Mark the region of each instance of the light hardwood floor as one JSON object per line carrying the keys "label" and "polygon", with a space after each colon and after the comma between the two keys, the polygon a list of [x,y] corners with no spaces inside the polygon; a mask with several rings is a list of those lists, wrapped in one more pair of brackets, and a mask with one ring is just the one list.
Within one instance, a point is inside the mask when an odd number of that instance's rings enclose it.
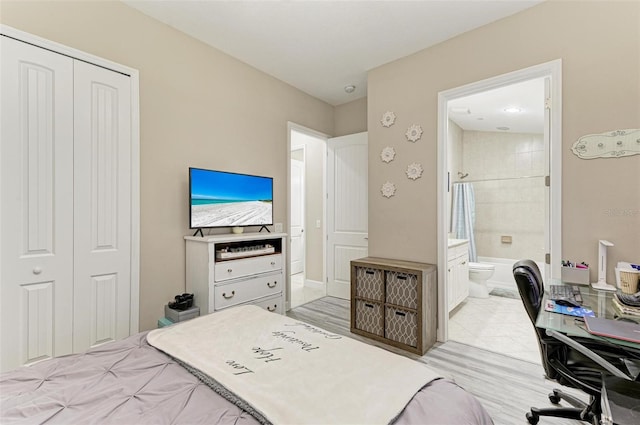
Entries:
{"label": "light hardwood floor", "polygon": [[[438,343],[423,356],[412,354],[354,334],[350,333],[350,305],[349,301],[331,297],[325,297],[290,310],[287,316],[309,323],[335,333],[351,337],[427,364],[477,397],[485,407],[497,425],[527,424],[525,414],[531,406],[542,407],[553,406],[548,399],[548,393],[559,386],[554,382],[546,379],[541,365],[513,358],[452,341]],[[542,418],[539,424],[562,424],[566,425],[583,424],[583,422],[556,418]],[[585,401],[587,396],[574,390],[561,387]],[[531,350],[538,350],[536,345]]]}

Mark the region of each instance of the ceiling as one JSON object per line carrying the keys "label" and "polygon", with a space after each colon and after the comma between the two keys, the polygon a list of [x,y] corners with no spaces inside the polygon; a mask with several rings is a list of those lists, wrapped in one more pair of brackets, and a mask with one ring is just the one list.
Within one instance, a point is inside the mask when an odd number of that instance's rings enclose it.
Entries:
{"label": "ceiling", "polygon": [[[126,4],[149,16],[167,24],[305,92],[332,105],[338,105],[367,96],[367,71],[406,56],[471,30],[511,15],[538,4],[543,0],[496,0],[348,1],[317,0],[313,1],[259,1],[121,0]],[[353,93],[346,93],[344,89],[348,84],[356,87]]]}
{"label": "ceiling", "polygon": [[522,133],[531,133],[542,134],[544,130],[544,77],[527,81],[452,100],[448,102],[449,119],[453,121],[464,130]]}

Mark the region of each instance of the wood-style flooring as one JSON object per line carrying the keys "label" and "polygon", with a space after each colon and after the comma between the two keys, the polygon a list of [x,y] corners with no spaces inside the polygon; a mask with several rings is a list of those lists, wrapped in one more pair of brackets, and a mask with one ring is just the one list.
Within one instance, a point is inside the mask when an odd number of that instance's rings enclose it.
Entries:
{"label": "wood-style flooring", "polygon": [[[548,398],[548,393],[554,388],[559,388],[558,384],[545,378],[542,366],[452,341],[438,343],[423,356],[420,356],[350,333],[350,305],[349,301],[331,297],[325,297],[292,309],[286,314],[290,317],[309,323],[335,333],[351,337],[427,364],[477,397],[485,407],[497,425],[527,424],[525,414],[531,406],[542,407],[553,407]],[[585,422],[564,419],[543,417],[540,421],[540,425],[549,424],[577,425]],[[588,397],[581,392],[561,387],[585,401]],[[537,351],[539,347],[535,346],[530,348]],[[569,406],[562,401],[562,405]]]}

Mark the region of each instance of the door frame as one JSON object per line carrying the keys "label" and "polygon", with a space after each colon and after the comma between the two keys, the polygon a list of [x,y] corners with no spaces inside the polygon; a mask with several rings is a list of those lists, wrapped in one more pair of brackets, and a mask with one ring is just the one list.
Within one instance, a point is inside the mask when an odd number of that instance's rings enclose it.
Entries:
{"label": "door frame", "polygon": [[[447,103],[451,100],[537,78],[546,77],[550,79],[550,99],[545,101],[545,108],[550,107],[549,157],[545,160],[549,160],[550,186],[549,200],[550,208],[550,228],[547,236],[550,253],[550,270],[552,279],[560,279],[562,238],[561,228],[562,182],[562,59],[551,61],[447,90],[438,93],[437,139],[438,143],[437,176],[438,180],[437,189],[437,212],[438,234],[437,238],[438,256],[438,270],[446,270],[447,265],[448,215],[449,211],[448,200],[449,177],[447,173],[448,115]],[[437,340],[443,342],[448,340],[448,311],[447,278],[446,273],[438,273],[438,317]]]}
{"label": "door frame", "polygon": [[[290,265],[291,259],[290,255],[291,249],[290,235],[291,211],[291,172],[290,168],[292,144],[291,139],[292,130],[324,141],[322,147],[322,190],[323,194],[327,194],[326,185],[326,169],[327,147],[327,141],[330,136],[326,134],[303,126],[290,121],[287,121],[287,185],[286,228],[289,235],[285,238],[287,246],[286,264]],[[322,240],[323,244],[322,249],[322,282],[326,284],[326,241],[327,237],[326,228],[326,219],[327,215],[326,206],[326,196],[323,196],[322,209]],[[286,284],[285,311],[291,310],[291,282],[290,275],[285,276]],[[305,270],[307,267],[306,260],[307,250],[305,250]]]}
{"label": "door frame", "polygon": [[131,85],[131,175],[131,253],[130,324],[129,329],[131,335],[139,332],[139,292],[140,260],[140,131],[139,108],[139,74],[138,70],[122,65],[34,35],[0,23],[0,35],[4,36],[83,61],[126,75],[130,77]]}

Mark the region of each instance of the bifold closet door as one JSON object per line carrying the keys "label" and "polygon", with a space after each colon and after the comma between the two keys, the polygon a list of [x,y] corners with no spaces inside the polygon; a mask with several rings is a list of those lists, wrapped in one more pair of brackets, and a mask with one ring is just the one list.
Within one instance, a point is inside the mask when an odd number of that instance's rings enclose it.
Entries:
{"label": "bifold closet door", "polygon": [[0,100],[0,235],[0,370],[5,371],[23,364],[72,352],[73,284],[73,59],[0,35]]}
{"label": "bifold closet door", "polygon": [[95,345],[125,337],[130,334],[131,271],[131,84],[128,76],[80,61],[74,62],[74,168],[76,175],[74,183],[74,246],[75,250],[74,295],[74,351],[81,351]]}

